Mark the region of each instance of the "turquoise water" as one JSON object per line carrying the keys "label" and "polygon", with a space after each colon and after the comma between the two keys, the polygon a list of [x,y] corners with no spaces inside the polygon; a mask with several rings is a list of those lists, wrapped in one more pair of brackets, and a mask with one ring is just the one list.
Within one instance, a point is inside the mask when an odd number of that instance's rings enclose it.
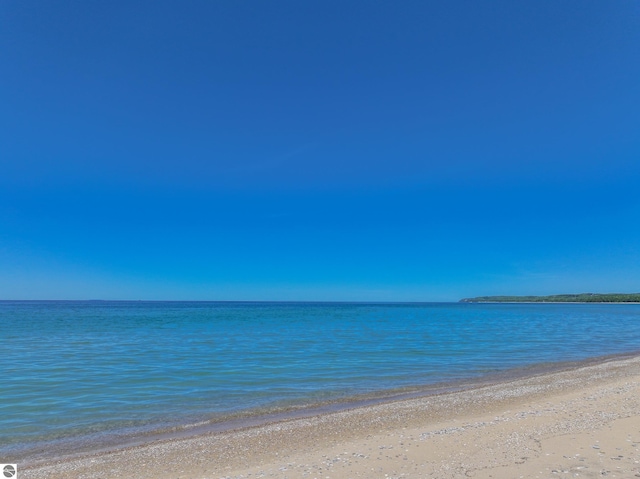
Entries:
{"label": "turquoise water", "polygon": [[469,304],[447,303],[415,304],[241,303],[189,302],[4,302],[0,302],[0,327],[2,331],[0,418],[0,452],[4,456],[33,446],[52,447],[58,440],[125,434],[202,421],[221,420],[241,413],[258,414],[332,401],[344,401],[356,396],[485,376],[490,373],[545,363],[578,360],[640,350],[640,305],[562,304]]}

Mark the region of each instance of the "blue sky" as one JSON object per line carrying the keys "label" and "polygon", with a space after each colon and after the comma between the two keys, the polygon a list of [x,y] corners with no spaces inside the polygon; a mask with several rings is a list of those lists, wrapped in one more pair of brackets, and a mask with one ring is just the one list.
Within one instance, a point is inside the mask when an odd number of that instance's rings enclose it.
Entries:
{"label": "blue sky", "polygon": [[235,1],[62,1],[32,2],[5,0],[0,5],[0,299],[116,299],[445,301],[473,295],[640,291],[640,2],[583,0],[395,2],[308,1],[241,2]]}

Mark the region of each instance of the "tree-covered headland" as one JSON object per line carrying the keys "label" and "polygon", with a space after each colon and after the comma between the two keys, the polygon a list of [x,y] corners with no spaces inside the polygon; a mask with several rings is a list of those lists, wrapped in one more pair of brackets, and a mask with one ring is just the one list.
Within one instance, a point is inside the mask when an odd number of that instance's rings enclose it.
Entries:
{"label": "tree-covered headland", "polygon": [[594,293],[583,293],[581,294],[567,294],[543,296],[483,296],[471,298],[465,298],[459,301],[468,303],[487,302],[509,302],[554,303],[572,302],[585,303],[613,303],[640,302],[640,293],[608,293],[604,294]]}

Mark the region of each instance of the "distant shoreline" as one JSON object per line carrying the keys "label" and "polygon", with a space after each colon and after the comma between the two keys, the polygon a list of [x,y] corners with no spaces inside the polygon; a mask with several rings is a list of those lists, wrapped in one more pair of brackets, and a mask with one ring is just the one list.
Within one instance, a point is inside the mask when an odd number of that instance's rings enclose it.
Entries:
{"label": "distant shoreline", "polygon": [[458,302],[465,303],[585,303],[608,304],[625,304],[640,303],[640,293],[608,293],[604,294],[598,293],[583,293],[581,294],[569,294],[538,296],[484,296],[462,299]]}

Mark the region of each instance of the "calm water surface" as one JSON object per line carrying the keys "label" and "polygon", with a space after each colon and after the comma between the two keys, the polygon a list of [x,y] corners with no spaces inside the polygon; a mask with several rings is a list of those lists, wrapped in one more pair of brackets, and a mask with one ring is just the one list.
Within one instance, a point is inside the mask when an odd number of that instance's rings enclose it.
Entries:
{"label": "calm water surface", "polygon": [[34,444],[53,444],[56,440],[136,431],[231,417],[240,413],[258,414],[332,401],[342,401],[357,396],[462,379],[477,378],[491,373],[538,364],[578,360],[640,350],[640,304],[469,304],[447,303],[413,304],[240,303],[188,302],[0,302],[0,324],[3,342],[0,364],[3,376],[0,399],[0,452],[9,453]]}

